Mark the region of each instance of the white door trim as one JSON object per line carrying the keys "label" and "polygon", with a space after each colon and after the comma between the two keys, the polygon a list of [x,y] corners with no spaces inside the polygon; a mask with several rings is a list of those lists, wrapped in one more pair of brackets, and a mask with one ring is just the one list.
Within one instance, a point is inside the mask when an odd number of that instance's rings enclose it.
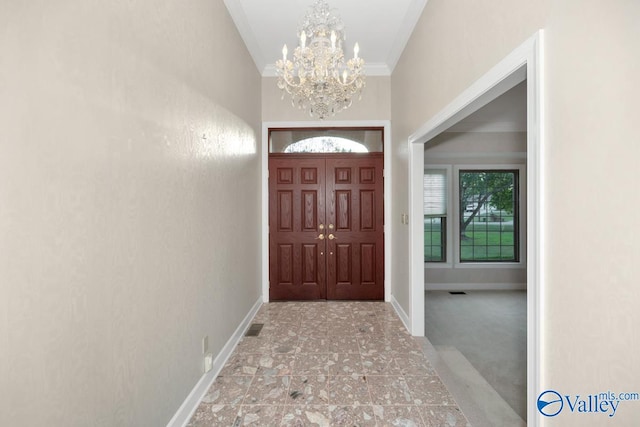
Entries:
{"label": "white door trim", "polygon": [[362,121],[311,121],[279,122],[263,122],[262,129],[261,161],[262,169],[262,293],[262,299],[265,303],[269,301],[269,204],[268,181],[268,132],[270,128],[355,127],[384,127],[384,132],[384,230],[385,271],[384,276],[384,298],[388,303],[391,299],[391,260],[392,256],[390,246],[392,240],[390,223],[391,211],[391,155],[391,144],[390,121],[379,121],[366,120]]}
{"label": "white door trim", "polygon": [[540,390],[542,342],[540,334],[544,329],[543,301],[544,283],[544,233],[545,229],[544,216],[545,209],[544,178],[544,74],[543,53],[544,32],[540,30],[495,66],[421,127],[409,139],[410,207],[410,313],[411,331],[413,335],[424,336],[424,260],[423,233],[423,198],[424,144],[454,124],[479,109],[522,81],[527,79],[527,191],[528,195],[527,212],[527,380],[528,423],[538,426],[540,419],[535,407],[535,397]]}

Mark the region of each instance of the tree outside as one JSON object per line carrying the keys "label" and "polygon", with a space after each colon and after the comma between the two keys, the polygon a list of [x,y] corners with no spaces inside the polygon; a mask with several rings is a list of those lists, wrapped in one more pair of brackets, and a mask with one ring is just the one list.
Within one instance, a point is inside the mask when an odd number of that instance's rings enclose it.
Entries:
{"label": "tree outside", "polygon": [[461,170],[459,178],[460,190],[460,261],[517,261],[517,241],[515,224],[517,204],[518,170]]}

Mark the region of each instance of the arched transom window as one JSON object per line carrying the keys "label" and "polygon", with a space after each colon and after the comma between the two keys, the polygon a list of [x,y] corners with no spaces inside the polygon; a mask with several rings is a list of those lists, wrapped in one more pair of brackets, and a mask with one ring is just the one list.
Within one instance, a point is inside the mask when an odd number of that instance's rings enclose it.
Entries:
{"label": "arched transom window", "polygon": [[313,137],[292,143],[285,148],[284,152],[287,153],[366,153],[370,151],[361,143],[349,139],[338,137]]}
{"label": "arched transom window", "polygon": [[383,128],[290,128],[286,129],[269,129],[269,153],[374,153],[383,151]]}

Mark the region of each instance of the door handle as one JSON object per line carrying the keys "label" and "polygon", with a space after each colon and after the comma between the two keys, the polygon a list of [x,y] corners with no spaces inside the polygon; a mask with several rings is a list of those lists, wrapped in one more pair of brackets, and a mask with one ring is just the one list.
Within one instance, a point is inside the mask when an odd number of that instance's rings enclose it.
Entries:
{"label": "door handle", "polygon": [[329,234],[328,237],[329,240],[333,240],[338,238],[332,234]]}
{"label": "door handle", "polygon": [[325,238],[324,234],[319,234],[319,236],[315,239],[318,240],[324,240]]}

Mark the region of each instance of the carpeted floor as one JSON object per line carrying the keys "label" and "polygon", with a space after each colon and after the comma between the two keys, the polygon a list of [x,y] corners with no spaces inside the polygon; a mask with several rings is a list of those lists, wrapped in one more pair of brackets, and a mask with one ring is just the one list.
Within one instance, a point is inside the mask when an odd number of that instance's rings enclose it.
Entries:
{"label": "carpeted floor", "polygon": [[444,291],[427,291],[425,295],[425,335],[434,347],[455,347],[522,419],[526,420],[527,403],[526,398],[526,350],[527,332],[526,291],[467,291],[465,295],[452,295]]}

